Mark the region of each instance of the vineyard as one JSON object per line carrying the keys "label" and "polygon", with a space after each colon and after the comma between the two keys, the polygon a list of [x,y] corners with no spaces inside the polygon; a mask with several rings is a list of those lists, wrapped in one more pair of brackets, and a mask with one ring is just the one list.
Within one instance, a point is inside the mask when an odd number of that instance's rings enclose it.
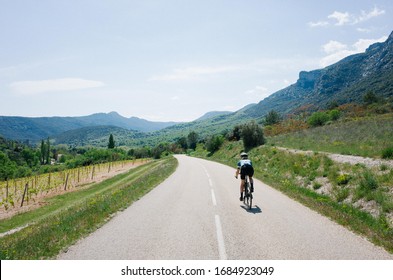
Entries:
{"label": "vineyard", "polygon": [[0,219],[4,218],[23,211],[34,205],[38,205],[44,203],[43,198],[63,193],[93,183],[98,182],[143,163],[143,160],[128,160],[105,163],[70,169],[58,172],[50,173],[34,176],[21,178],[5,181],[0,181]]}

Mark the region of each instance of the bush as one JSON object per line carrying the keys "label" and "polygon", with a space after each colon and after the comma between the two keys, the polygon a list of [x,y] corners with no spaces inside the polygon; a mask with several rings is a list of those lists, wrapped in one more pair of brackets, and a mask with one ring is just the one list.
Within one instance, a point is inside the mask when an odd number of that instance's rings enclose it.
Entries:
{"label": "bush", "polygon": [[314,127],[318,126],[322,126],[323,125],[330,120],[330,115],[325,112],[314,112],[307,121],[309,125]]}
{"label": "bush", "polygon": [[252,122],[243,125],[241,130],[241,134],[243,141],[244,148],[247,152],[248,151],[252,148],[265,144],[265,140],[262,127],[258,125],[255,121],[250,121]]}
{"label": "bush", "polygon": [[393,159],[393,147],[387,147],[389,148],[385,148],[382,152],[382,158],[385,159]]}
{"label": "bush", "polygon": [[266,115],[264,124],[267,125],[273,125],[279,123],[281,121],[281,117],[276,111],[272,110]]}
{"label": "bush", "polygon": [[349,180],[350,180],[350,176],[347,174],[339,174],[341,175],[337,176],[336,181],[338,185],[344,185],[348,184]]}
{"label": "bush", "polygon": [[218,135],[214,136],[210,136],[206,139],[205,146],[206,150],[210,152],[212,154],[219,149],[222,144],[224,141],[224,137],[221,135]]}
{"label": "bush", "polygon": [[329,116],[330,120],[334,121],[338,120],[341,114],[339,110],[335,109],[333,111],[332,109],[329,113]]}

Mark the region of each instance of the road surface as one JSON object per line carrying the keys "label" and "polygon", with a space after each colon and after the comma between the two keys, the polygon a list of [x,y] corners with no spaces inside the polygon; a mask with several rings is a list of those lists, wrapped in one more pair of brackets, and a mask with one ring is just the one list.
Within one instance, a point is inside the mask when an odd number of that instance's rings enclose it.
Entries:
{"label": "road surface", "polygon": [[235,169],[213,162],[181,155],[177,157],[179,165],[175,173],[160,185],[124,211],[119,213],[105,225],[58,256],[58,259],[89,260],[109,259],[122,260],[150,260],[243,259],[268,259],[279,260],[292,259],[296,260],[307,259],[329,260],[350,259],[393,259],[393,255],[367,241],[328,219],[305,207],[259,181],[255,180],[254,206],[252,210],[247,210],[239,200],[239,180],[234,179]]}

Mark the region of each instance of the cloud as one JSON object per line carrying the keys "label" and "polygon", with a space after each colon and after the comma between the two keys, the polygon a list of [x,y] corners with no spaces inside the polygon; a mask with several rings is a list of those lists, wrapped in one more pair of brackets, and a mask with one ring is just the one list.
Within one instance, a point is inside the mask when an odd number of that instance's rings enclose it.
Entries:
{"label": "cloud", "polygon": [[321,67],[325,67],[334,63],[350,55],[363,52],[372,44],[379,42],[385,42],[388,36],[384,36],[378,39],[360,39],[349,47],[342,43],[335,41],[330,41],[326,44],[322,46],[323,51],[328,55],[324,57],[320,60]]}
{"label": "cloud", "polygon": [[351,21],[350,18],[350,14],[347,12],[343,13],[335,11],[335,12],[328,16],[329,19],[332,19],[336,20],[335,26],[336,25],[340,26],[345,24]]}
{"label": "cloud", "polygon": [[386,14],[385,10],[382,10],[376,7],[368,12],[362,10],[359,15],[351,14],[348,12],[343,12],[335,11],[331,14],[327,16],[328,20],[320,20],[316,22],[310,22],[307,24],[311,27],[322,27],[332,25],[338,26],[351,25],[355,25],[367,21],[371,19]]}
{"label": "cloud", "polygon": [[326,44],[322,46],[324,52],[329,54],[338,52],[343,50],[347,48],[347,45],[340,43],[341,42],[331,40]]}
{"label": "cloud", "polygon": [[148,81],[171,81],[192,80],[198,80],[203,77],[208,76],[214,74],[218,74],[227,72],[231,72],[238,69],[238,67],[232,66],[225,66],[221,67],[191,67],[180,69],[175,69],[169,74],[159,75],[151,77]]}
{"label": "cloud", "polygon": [[369,19],[380,16],[384,14],[385,14],[385,10],[381,10],[376,7],[374,7],[374,9],[368,13],[364,11],[361,11],[361,15],[359,17],[355,19],[355,23],[357,23],[369,20]]}
{"label": "cloud", "polygon": [[329,22],[325,21],[319,21],[317,22],[309,22],[309,26],[312,27],[319,27],[328,26],[329,24]]}
{"label": "cloud", "polygon": [[87,80],[78,78],[64,78],[62,79],[43,80],[33,81],[21,81],[10,84],[10,88],[14,91],[18,93],[25,94],[35,94],[47,92],[62,91],[70,91],[90,88],[94,88],[101,87],[105,85],[102,81]]}

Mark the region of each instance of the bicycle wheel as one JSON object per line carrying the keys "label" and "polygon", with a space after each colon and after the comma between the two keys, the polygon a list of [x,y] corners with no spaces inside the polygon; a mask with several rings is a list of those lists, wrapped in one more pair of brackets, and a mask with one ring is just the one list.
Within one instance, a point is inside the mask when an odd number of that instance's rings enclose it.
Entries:
{"label": "bicycle wheel", "polygon": [[243,203],[247,206],[248,206],[249,200],[248,192],[245,190],[244,193],[244,198]]}

